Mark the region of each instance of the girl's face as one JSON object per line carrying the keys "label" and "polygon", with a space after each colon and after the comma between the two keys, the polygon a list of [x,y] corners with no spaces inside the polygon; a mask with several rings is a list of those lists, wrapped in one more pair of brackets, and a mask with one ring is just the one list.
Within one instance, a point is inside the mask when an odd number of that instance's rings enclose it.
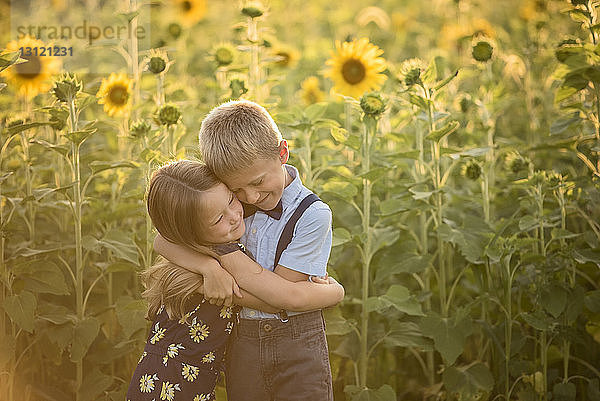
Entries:
{"label": "girl's face", "polygon": [[203,192],[202,197],[203,207],[201,211],[202,231],[202,235],[201,242],[208,244],[218,244],[236,241],[244,234],[245,228],[242,205],[231,191],[224,184],[220,183],[212,188]]}

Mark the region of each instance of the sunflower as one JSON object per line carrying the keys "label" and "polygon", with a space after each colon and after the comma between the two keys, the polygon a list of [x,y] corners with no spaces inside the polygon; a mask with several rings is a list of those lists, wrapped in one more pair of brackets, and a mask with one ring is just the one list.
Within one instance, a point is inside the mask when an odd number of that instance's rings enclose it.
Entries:
{"label": "sunflower", "polygon": [[402,83],[408,87],[422,83],[422,74],[427,70],[428,66],[426,62],[418,58],[412,58],[402,62],[399,69],[398,78]]}
{"label": "sunflower", "polygon": [[50,91],[51,85],[50,78],[60,72],[61,66],[61,62],[59,58],[52,56],[36,56],[32,51],[47,47],[43,42],[29,36],[26,36],[18,41],[12,41],[7,44],[5,50],[9,52],[17,51],[22,47],[28,47],[32,49],[31,55],[22,55],[20,56],[28,62],[14,65],[1,72],[0,75],[5,76],[10,84],[13,84],[21,95],[31,98],[42,92]]}
{"label": "sunflower", "polygon": [[386,68],[385,58],[379,57],[384,51],[370,43],[366,37],[361,39],[342,43],[336,40],[336,47],[337,53],[332,53],[332,58],[326,61],[326,65],[330,68],[325,72],[325,76],[331,78],[334,82],[334,86],[333,90],[341,94],[358,98],[367,91],[377,90],[381,87],[385,80],[385,75],[381,74]]}
{"label": "sunflower", "polygon": [[115,74],[117,73],[111,73],[108,79],[103,79],[99,90],[96,96],[100,99],[97,103],[104,104],[104,111],[110,116],[119,116],[124,114],[129,108],[129,101],[131,94],[133,85],[133,81],[127,77],[125,73]]}
{"label": "sunflower", "polygon": [[495,31],[490,22],[482,18],[474,18],[476,19],[459,24],[449,24],[442,26],[440,34],[438,36],[438,46],[445,49],[450,50],[459,49],[462,43],[477,36],[484,36],[494,38],[496,35]]}
{"label": "sunflower", "polygon": [[166,73],[173,62],[169,60],[168,56],[166,51],[161,49],[151,49],[149,55],[143,60],[142,64],[145,70],[149,71],[155,74]]}
{"label": "sunflower", "polygon": [[230,43],[223,42],[215,45],[212,49],[210,53],[211,59],[220,67],[228,66],[233,63],[236,59],[236,50],[234,46]]}
{"label": "sunflower", "polygon": [[273,55],[276,57],[275,66],[283,68],[291,68],[295,67],[297,63],[300,56],[298,51],[292,47],[288,45],[282,44],[277,44],[272,50]]}
{"label": "sunflower", "polygon": [[301,84],[301,89],[300,94],[302,99],[304,103],[308,105],[320,102],[324,99],[324,93],[320,89],[319,82],[318,78],[314,76],[310,76],[304,80]]}
{"label": "sunflower", "polygon": [[182,25],[189,27],[194,25],[205,17],[206,13],[206,0],[171,0],[175,7],[175,11],[181,19]]}

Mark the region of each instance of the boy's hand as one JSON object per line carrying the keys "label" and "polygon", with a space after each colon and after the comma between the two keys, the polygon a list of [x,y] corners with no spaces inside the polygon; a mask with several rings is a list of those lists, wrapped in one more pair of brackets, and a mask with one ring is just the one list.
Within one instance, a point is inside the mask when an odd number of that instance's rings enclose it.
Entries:
{"label": "boy's hand", "polygon": [[239,287],[234,279],[226,270],[221,267],[217,261],[213,259],[215,266],[214,268],[207,269],[203,269],[204,285],[203,283],[204,294],[204,298],[208,300],[210,304],[230,306],[233,304],[233,294],[242,299],[242,294]]}
{"label": "boy's hand", "polygon": [[333,284],[338,282],[326,274],[325,276],[309,276],[309,281],[319,284]]}

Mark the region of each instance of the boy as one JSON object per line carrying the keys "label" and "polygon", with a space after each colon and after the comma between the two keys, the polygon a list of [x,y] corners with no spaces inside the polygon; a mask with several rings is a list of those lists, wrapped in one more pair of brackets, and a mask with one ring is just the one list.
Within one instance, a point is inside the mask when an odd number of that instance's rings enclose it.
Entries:
{"label": "boy", "polygon": [[[311,276],[325,276],[332,240],[330,208],[324,203],[317,200],[308,207],[297,222],[292,240],[275,264],[276,247],[286,223],[304,198],[312,193],[301,183],[297,169],[287,164],[289,156],[288,147],[273,119],[263,107],[248,101],[231,101],[212,110],[203,121],[199,137],[200,146],[204,161],[241,201],[255,208],[256,212],[245,219],[246,231],[241,240],[260,265],[291,281],[307,280]],[[323,317],[320,310],[305,313],[271,314],[243,307],[238,322],[233,331],[227,353],[226,383],[229,401],[299,400],[333,400],[332,383]],[[176,263],[199,272],[205,276],[205,292],[216,294],[211,302],[230,304],[230,291],[238,292],[234,282],[227,277],[216,261],[205,256],[194,254],[158,238],[154,245],[157,251]],[[239,256],[240,251],[222,257],[223,266],[232,273],[243,263],[253,263]]]}

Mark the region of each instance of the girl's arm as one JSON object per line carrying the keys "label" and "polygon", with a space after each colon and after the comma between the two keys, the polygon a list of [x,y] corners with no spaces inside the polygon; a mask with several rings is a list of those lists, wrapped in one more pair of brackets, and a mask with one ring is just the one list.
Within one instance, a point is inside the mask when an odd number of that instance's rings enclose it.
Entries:
{"label": "girl's arm", "polygon": [[[221,257],[223,269],[216,260],[206,255],[201,254],[183,246],[170,243],[159,235],[155,238],[154,247],[157,252],[172,262],[189,270],[203,275],[205,279],[204,295],[212,304],[211,294],[207,285],[210,285],[210,275],[220,276],[219,270],[225,273],[229,272],[239,285],[259,298],[278,308],[294,311],[308,311],[327,307],[337,304],[343,299],[345,289],[338,283],[325,285],[303,281],[295,283],[286,280],[274,273],[264,269],[241,251],[236,251]],[[224,293],[229,287],[229,295],[232,289],[225,284],[222,288]],[[231,298],[226,298],[226,306],[232,304],[227,302]],[[243,294],[235,294],[239,297]]]}
{"label": "girl's arm", "polygon": [[327,284],[318,284],[307,281],[291,282],[270,271],[263,268],[241,251],[236,251],[220,257],[223,268],[229,271],[242,288],[273,306],[292,311],[308,311],[332,306],[340,302],[344,296],[344,287],[330,277]]}
{"label": "girl's arm", "polygon": [[229,306],[232,305],[233,296],[242,297],[239,287],[232,276],[220,266],[218,262],[212,257],[195,252],[185,247],[167,241],[159,233],[154,240],[154,250],[168,260],[188,270],[202,275],[204,279],[203,293],[205,298],[212,304]]}

